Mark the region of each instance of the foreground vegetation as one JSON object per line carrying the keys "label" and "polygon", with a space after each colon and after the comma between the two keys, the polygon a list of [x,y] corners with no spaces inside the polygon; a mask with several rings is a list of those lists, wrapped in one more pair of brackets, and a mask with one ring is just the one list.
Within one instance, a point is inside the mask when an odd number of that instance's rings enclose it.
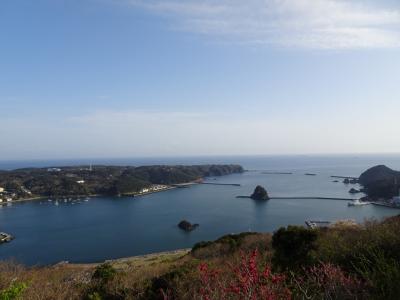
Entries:
{"label": "foreground vegetation", "polygon": [[400,216],[387,219],[382,222],[369,221],[362,225],[346,222],[337,223],[333,227],[324,229],[310,229],[294,226],[279,229],[273,235],[258,233],[244,233],[237,235],[227,235],[213,242],[202,242],[195,245],[191,251],[184,250],[171,253],[120,260],[98,265],[82,265],[62,264],[53,266],[27,268],[12,262],[0,262],[0,299],[400,299]]}

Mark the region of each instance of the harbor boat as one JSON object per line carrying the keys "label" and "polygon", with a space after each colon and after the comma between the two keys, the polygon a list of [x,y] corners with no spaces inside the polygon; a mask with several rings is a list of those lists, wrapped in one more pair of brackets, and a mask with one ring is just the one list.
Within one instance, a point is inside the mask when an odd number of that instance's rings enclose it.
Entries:
{"label": "harbor boat", "polygon": [[371,204],[369,202],[365,202],[361,201],[358,199],[354,200],[353,201],[348,203],[348,206],[362,206]]}
{"label": "harbor boat", "polygon": [[9,234],[4,232],[0,232],[0,243],[10,242],[10,241],[14,239],[14,237],[13,236]]}

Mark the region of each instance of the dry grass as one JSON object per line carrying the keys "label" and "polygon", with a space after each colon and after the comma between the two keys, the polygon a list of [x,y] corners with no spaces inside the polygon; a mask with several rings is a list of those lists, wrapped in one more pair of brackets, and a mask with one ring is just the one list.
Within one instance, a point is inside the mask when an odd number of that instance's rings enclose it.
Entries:
{"label": "dry grass", "polygon": [[[14,283],[25,283],[28,287],[23,293],[21,299],[27,299],[32,300],[41,299],[84,299],[93,284],[92,276],[95,269],[99,264],[61,264],[45,267],[36,267],[28,268],[12,261],[0,262],[0,291],[9,287]],[[116,277],[107,285],[106,289],[111,293],[117,295],[128,290],[130,295],[127,299],[134,299],[139,298],[144,293],[150,279],[160,276],[168,271],[172,268],[177,267],[183,264],[189,259],[186,255],[189,250],[181,250],[168,253],[153,254],[139,257],[135,257],[112,261],[111,264],[118,272]]]}
{"label": "dry grass", "polygon": [[0,286],[1,290],[8,288],[13,283],[24,283],[28,286],[23,295],[22,299],[80,299],[84,288],[85,284],[90,281],[92,270],[87,268],[75,267],[56,266],[40,268],[39,267],[27,268],[13,262],[2,262],[0,265]]}

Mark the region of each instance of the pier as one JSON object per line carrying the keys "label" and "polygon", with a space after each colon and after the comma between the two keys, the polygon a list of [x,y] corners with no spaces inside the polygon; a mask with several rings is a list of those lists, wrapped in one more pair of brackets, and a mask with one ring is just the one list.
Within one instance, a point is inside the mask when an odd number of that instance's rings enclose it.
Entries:
{"label": "pier", "polygon": [[290,172],[261,172],[261,174],[270,175],[291,175],[294,173]]}
{"label": "pier", "polygon": [[179,188],[187,188],[191,186],[199,184],[198,182],[189,182],[189,183],[173,184],[171,184],[172,187]]}
{"label": "pier", "polygon": [[[269,200],[305,200],[309,199],[314,200],[332,200],[349,201],[354,201],[358,199],[350,198],[344,198],[326,197],[306,197],[302,196],[300,197],[270,197]],[[236,196],[236,198],[252,198],[249,196]]]}
{"label": "pier", "polygon": [[350,198],[345,198],[327,197],[307,197],[301,196],[303,197],[272,197],[269,199],[276,199],[291,200],[295,200],[297,199],[302,200],[306,199],[319,200],[334,200],[349,201],[353,201],[358,199]]}
{"label": "pier", "polygon": [[328,227],[331,223],[332,222],[326,221],[318,221],[310,220],[306,220],[305,223],[307,226],[308,227],[312,229],[319,228]]}
{"label": "pier", "polygon": [[351,179],[356,180],[360,179],[358,177],[346,176],[338,176],[332,175],[334,176],[330,176],[331,178],[346,179]]}
{"label": "pier", "polygon": [[397,206],[385,203],[377,202],[371,202],[369,203],[377,206],[389,207],[388,208],[400,209],[400,206]]}
{"label": "pier", "polygon": [[206,182],[202,182],[198,184],[209,185],[213,185],[228,186],[241,186],[240,184],[232,183],[218,183]]}

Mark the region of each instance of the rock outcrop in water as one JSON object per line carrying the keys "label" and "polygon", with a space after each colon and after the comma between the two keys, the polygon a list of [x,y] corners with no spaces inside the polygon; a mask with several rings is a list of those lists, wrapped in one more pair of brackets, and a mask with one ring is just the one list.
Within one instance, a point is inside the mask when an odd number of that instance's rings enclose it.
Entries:
{"label": "rock outcrop in water", "polygon": [[360,193],[360,191],[354,188],[351,188],[349,191],[350,194],[355,194]]}
{"label": "rock outcrop in water", "polygon": [[183,230],[188,232],[193,230],[197,228],[200,225],[198,224],[192,224],[186,220],[182,220],[178,225],[179,228]]}
{"label": "rock outcrop in water", "polygon": [[265,188],[261,186],[258,185],[255,189],[253,193],[250,197],[251,199],[256,200],[269,200],[269,197],[267,192]]}
{"label": "rock outcrop in water", "polygon": [[396,195],[398,195],[400,186],[400,172],[391,169],[386,166],[382,165],[378,165],[369,169],[360,175],[359,180],[360,184],[364,186],[365,191],[369,197],[376,198],[390,198]]}

